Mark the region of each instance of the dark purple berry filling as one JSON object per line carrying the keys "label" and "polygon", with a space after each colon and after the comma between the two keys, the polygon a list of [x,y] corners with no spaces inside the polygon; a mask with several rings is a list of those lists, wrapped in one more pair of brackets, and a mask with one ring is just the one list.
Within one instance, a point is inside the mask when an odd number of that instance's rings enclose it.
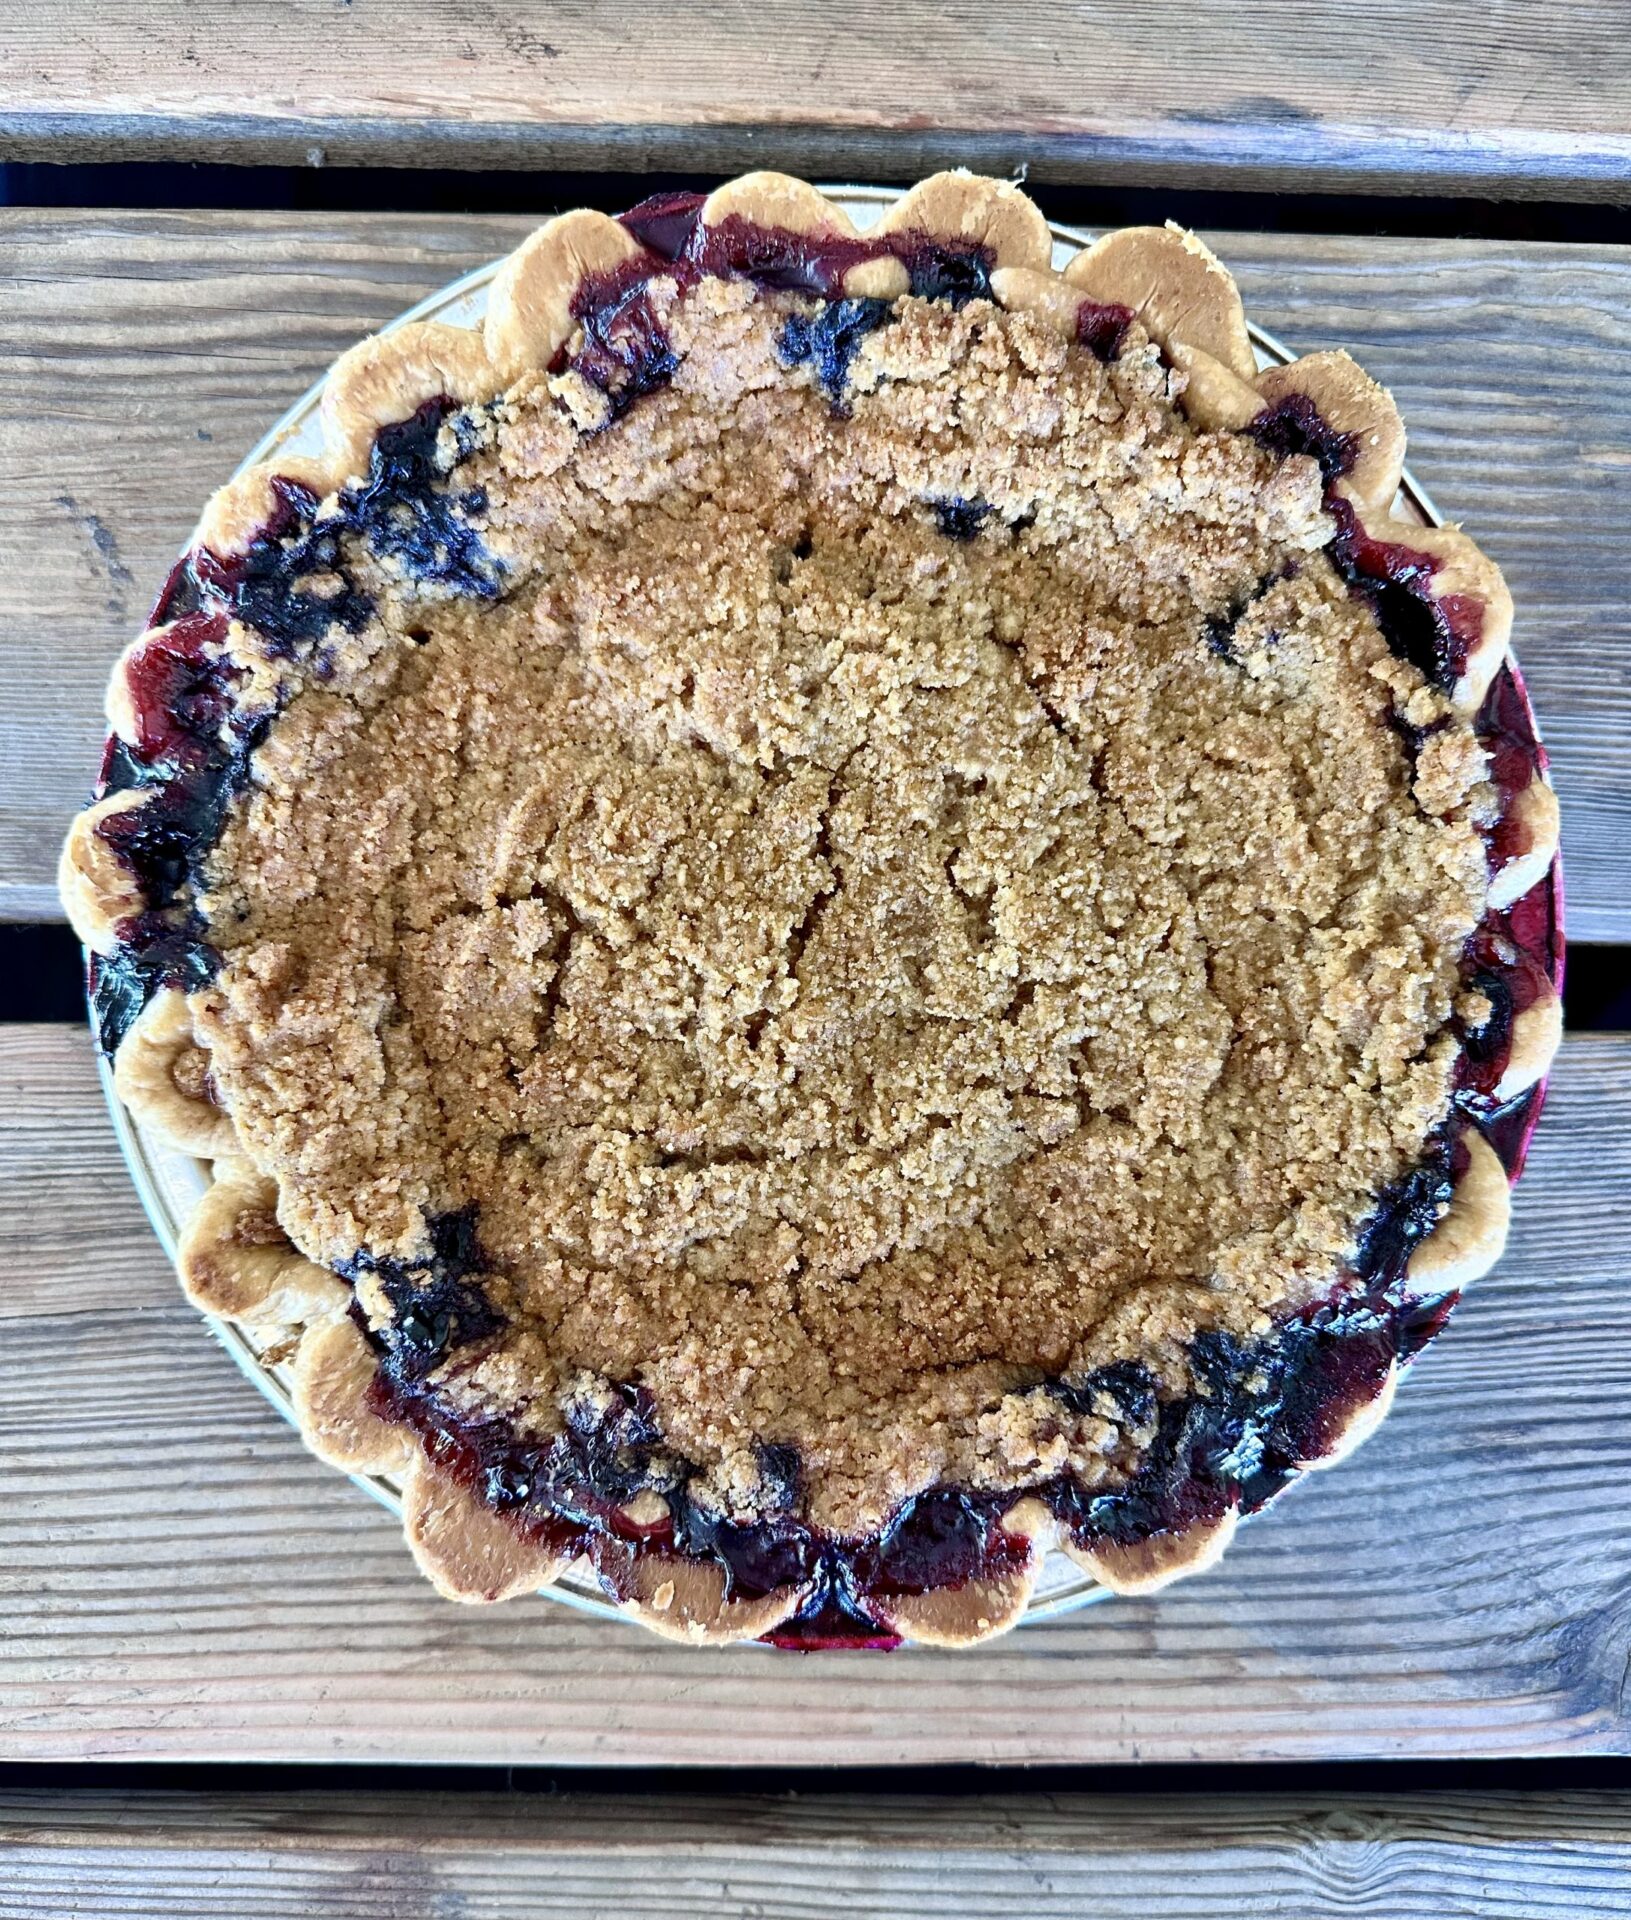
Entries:
{"label": "dark purple berry filling", "polygon": [[619,222],[643,247],[666,261],[676,260],[686,248],[695,230],[706,196],[699,193],[678,191],[649,197],[619,216]]}
{"label": "dark purple berry filling", "polygon": [[[667,1453],[649,1396],[634,1384],[613,1389],[609,1407],[568,1408],[565,1429],[546,1443],[524,1442],[503,1420],[470,1424],[452,1411],[426,1374],[462,1349],[478,1350],[502,1325],[474,1277],[481,1258],[474,1219],[467,1211],[432,1223],[436,1253],[420,1270],[359,1261],[355,1268],[385,1275],[396,1318],[390,1330],[372,1336],[382,1356],[374,1394],[381,1414],[411,1424],[430,1444],[440,1464],[534,1536],[560,1551],[587,1556],[610,1593],[626,1598],[636,1553],[657,1551],[717,1565],[731,1600],[793,1588],[807,1592],[805,1605],[771,1637],[781,1646],[890,1645],[889,1600],[1001,1577],[1026,1565],[1031,1545],[1000,1525],[1016,1495],[940,1485],[907,1502],[878,1536],[850,1541],[824,1534],[796,1517],[800,1462],[791,1447],[765,1446],[766,1476],[788,1508],[753,1523],[734,1522],[691,1498],[691,1465]],[[1097,1494],[1064,1477],[1032,1490],[1082,1544],[1135,1542],[1262,1505],[1334,1443],[1350,1416],[1376,1396],[1394,1362],[1408,1360],[1442,1323],[1451,1301],[1413,1297],[1405,1281],[1409,1254],[1434,1224],[1456,1171],[1457,1146],[1444,1135],[1411,1175],[1384,1194],[1353,1263],[1359,1290],[1291,1317],[1259,1343],[1203,1332],[1189,1350],[1196,1390],[1163,1403],[1147,1370],[1126,1362],[1081,1380],[1046,1383],[1069,1410],[1098,1412],[1155,1435],[1128,1484]],[[648,1488],[663,1495],[670,1517],[654,1528],[631,1524],[623,1508]]]}
{"label": "dark purple berry filling", "polygon": [[[829,304],[819,316],[791,316],[778,345],[785,364],[810,363],[835,407],[840,407],[858,341],[893,315],[889,302],[842,298],[843,282],[853,267],[891,256],[905,265],[912,294],[960,305],[971,299],[989,297],[992,256],[984,246],[952,247],[929,235],[907,231],[869,238],[797,233],[731,216],[713,226],[701,224],[702,195],[676,193],[652,197],[621,216],[621,223],[647,252],[616,271],[585,280],[571,307],[585,340],[570,364],[613,401],[614,417],[641,395],[667,382],[678,365],[671,344],[644,288],[660,272],[686,288],[703,276],[749,278],[769,288],[815,294]],[[1092,335],[1113,353],[1121,337],[1106,322]],[[1106,317],[1123,311],[1104,307]]]}
{"label": "dark purple berry filling", "polygon": [[667,383],[679,365],[666,331],[648,293],[653,263],[637,260],[613,273],[590,277],[581,284],[571,307],[583,330],[583,343],[571,363],[584,379],[608,396],[614,420],[639,398]]}
{"label": "dark purple berry filling", "polygon": [[1498,871],[1528,850],[1528,839],[1510,804],[1515,796],[1527,789],[1544,771],[1547,763],[1526,698],[1510,670],[1505,667],[1492,684],[1476,722],[1477,734],[1489,758],[1490,778],[1502,796],[1502,812],[1487,836],[1491,871]]}
{"label": "dark purple berry filling", "polygon": [[[97,832],[131,869],[147,907],[121,934],[120,948],[90,967],[89,994],[100,1044],[110,1054],[159,986],[201,987],[219,964],[202,923],[185,901],[272,716],[245,714],[234,701],[235,673],[219,654],[232,617],[254,626],[278,656],[308,660],[321,672],[323,645],[334,626],[358,632],[374,614],[374,602],[348,572],[343,536],[356,536],[419,582],[486,599],[500,591],[501,571],[469,523],[487,508],[479,490],[448,491],[438,462],[437,441],[453,403],[442,397],[425,403],[411,419],[381,430],[374,443],[368,480],[341,492],[336,513],[316,523],[317,498],[305,486],[275,478],[275,515],[244,553],[227,558],[196,548],[171,571],[151,619],[169,630],[150,637],[125,667],[125,686],[134,709],[136,742],[109,741],[98,794],[143,789],[143,806],[106,818]],[[456,456],[473,452],[475,442],[464,416],[455,416]]]}
{"label": "dark purple berry filling", "polygon": [[224,559],[203,548],[191,557],[202,599],[256,628],[282,657],[321,660],[321,646],[334,626],[356,633],[373,617],[375,601],[351,578],[344,547],[345,536],[355,536],[417,583],[489,600],[501,591],[502,569],[470,522],[486,510],[480,490],[455,493],[446,484],[438,456],[439,435],[450,415],[455,415],[456,457],[466,457],[476,444],[446,396],[426,401],[410,419],[380,429],[371,452],[369,478],[340,492],[334,513],[315,520],[318,502],[309,490],[287,481],[273,481],[283,508],[246,552]]}
{"label": "dark purple berry filling", "polygon": [[1484,604],[1478,597],[1465,595],[1435,596],[1428,586],[1440,563],[1432,556],[1403,542],[1378,541],[1367,534],[1349,502],[1328,492],[1326,504],[1339,526],[1329,550],[1334,563],[1353,589],[1370,603],[1381,631],[1395,655],[1415,666],[1432,685],[1447,692],[1459,681],[1481,634]]}
{"label": "dark purple berry filling", "polygon": [[1132,310],[1122,305],[1083,299],[1077,309],[1076,340],[1103,362],[1108,363],[1118,356],[1134,317]]}
{"label": "dark purple berry filling", "polygon": [[790,314],[778,340],[777,351],[784,365],[810,364],[837,412],[847,411],[844,402],[851,364],[864,338],[891,318],[892,310],[886,301],[870,299],[843,299],[827,303],[814,315]]}
{"label": "dark purple berry filling", "polygon": [[1494,1093],[1509,1064],[1514,1020],[1550,990],[1551,968],[1541,956],[1524,948],[1514,936],[1509,915],[1489,915],[1468,943],[1463,970],[1464,984],[1486,996],[1494,1011],[1481,1029],[1461,1032],[1462,1050],[1457,1076],[1458,1103],[1468,1112],[1483,1117],[1494,1111]]}
{"label": "dark purple berry filling", "polygon": [[485,1266],[477,1235],[474,1207],[433,1216],[428,1223],[432,1251],[425,1261],[415,1264],[360,1252],[337,1271],[354,1286],[366,1276],[375,1279],[391,1305],[394,1317],[384,1338],[384,1369],[403,1384],[420,1381],[452,1352],[492,1336],[504,1325],[477,1277]]}
{"label": "dark purple berry filling", "polygon": [[983,500],[968,500],[960,496],[945,500],[929,501],[939,532],[947,538],[959,542],[968,542],[974,539],[993,511],[991,505]]}
{"label": "dark purple berry filling", "polygon": [[1246,429],[1268,451],[1282,458],[1296,454],[1308,455],[1317,461],[1327,486],[1351,470],[1359,448],[1355,435],[1339,433],[1326,423],[1307,394],[1290,394],[1268,407]]}

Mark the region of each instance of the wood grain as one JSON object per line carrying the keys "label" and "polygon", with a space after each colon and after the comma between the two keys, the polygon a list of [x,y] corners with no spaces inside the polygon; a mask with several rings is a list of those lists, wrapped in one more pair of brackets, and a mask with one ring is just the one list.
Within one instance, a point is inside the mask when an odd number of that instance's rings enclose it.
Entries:
{"label": "wood grain", "polygon": [[75,1029],[0,1028],[0,1268],[8,1317],[0,1350],[0,1586],[0,1758],[455,1761],[722,1765],[1409,1757],[1631,1751],[1631,1115],[1625,1106],[1631,1039],[1586,1034],[1566,1043],[1503,1266],[1471,1294],[1362,1455],[1311,1481],[1246,1529],[1220,1569],[1150,1601],[1119,1601],[1021,1631],[974,1654],[782,1656],[760,1648],[694,1653],[539,1599],[473,1612],[440,1603],[413,1571],[390,1517],[310,1457],[184,1306],[146,1229],[107,1127],[89,1121],[98,1097],[86,1037]]}
{"label": "wood grain", "polygon": [[1278,1915],[1304,1920],[1437,1920],[1455,1912],[1495,1920],[1608,1920],[1631,1913],[1631,1811],[1611,1793],[1379,1795],[1362,1799],[1023,1794],[961,1800],[820,1794],[795,1798],[367,1795],[338,1783],[319,1795],[10,1792],[0,1796],[0,1916],[70,1914],[78,1920],[127,1920],[162,1913],[176,1920],[387,1920],[523,1920],[615,1914],[622,1920],[807,1920],[1023,1914],[1039,1920],[1252,1920]]}
{"label": "wood grain", "polygon": [[[55,850],[98,759],[102,686],[204,502],[257,437],[348,343],[456,275],[514,246],[528,222],[486,217],[72,213],[0,210],[0,281],[9,289],[0,353],[0,693],[0,919],[55,918]],[[1397,393],[1413,435],[1413,465],[1446,512],[1464,519],[1505,568],[1519,607],[1518,644],[1553,757],[1564,812],[1570,931],[1577,940],[1631,940],[1631,496],[1631,251],[1587,247],[1294,236],[1213,236],[1238,273],[1253,316],[1297,350],[1345,342]]]}
{"label": "wood grain", "polygon": [[769,164],[841,177],[905,177],[959,162],[999,172],[1027,164],[1037,177],[1614,199],[1631,173],[1631,56],[1617,0],[1501,1],[1472,17],[1454,0],[1332,0],[1299,8],[1243,9],[1232,0],[1141,6],[974,0],[765,0],[753,9],[682,0],[656,17],[603,0],[61,0],[47,9],[14,0],[0,14],[0,137],[18,158],[205,158],[303,164],[734,169]]}

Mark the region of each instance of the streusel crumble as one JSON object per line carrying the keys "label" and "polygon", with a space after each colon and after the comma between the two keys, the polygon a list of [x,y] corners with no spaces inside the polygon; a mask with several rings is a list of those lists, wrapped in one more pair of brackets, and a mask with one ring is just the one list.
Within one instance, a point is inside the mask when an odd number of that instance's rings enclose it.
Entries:
{"label": "streusel crumble", "polygon": [[486,497],[485,539],[506,570],[503,608],[401,588],[390,558],[352,557],[383,615],[286,705],[207,872],[222,969],[198,1011],[219,1084],[253,1158],[281,1184],[284,1228],[320,1264],[426,1255],[428,1218],[475,1206],[488,1294],[511,1328],[499,1353],[448,1381],[451,1397],[547,1433],[586,1375],[645,1383],[668,1441],[733,1516],[783,1496],[762,1468],[766,1440],[799,1450],[811,1521],[845,1533],[876,1528],[905,1496],[940,1481],[1007,1485],[1116,1465],[1120,1429],[1034,1387],[1137,1359],[1180,1388],[1197,1329],[1251,1335],[1322,1282],[1448,1106],[1459,951],[1482,911],[1485,854],[1464,806],[1481,754],[1415,777],[1406,741],[1382,722],[1401,687],[1430,720],[1445,711],[1331,569],[1319,466],[1187,425],[1153,344],[1101,365],[1018,313],[914,300],[858,343],[841,407],[780,346],[801,299],[714,279],[655,291],[680,367],[611,433],[582,433],[554,395],[577,378],[522,382],[459,477]]}

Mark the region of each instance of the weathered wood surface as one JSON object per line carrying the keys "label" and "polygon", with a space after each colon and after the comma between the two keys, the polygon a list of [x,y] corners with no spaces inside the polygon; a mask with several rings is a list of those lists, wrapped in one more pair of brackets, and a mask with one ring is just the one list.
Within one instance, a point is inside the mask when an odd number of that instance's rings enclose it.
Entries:
{"label": "weathered wood surface", "polygon": [[1566,1043],[1503,1266],[1471,1294],[1361,1455],[1306,1484],[1245,1530],[1220,1569],[1149,1601],[1119,1601],[1018,1632],[973,1654],[783,1656],[760,1648],[696,1653],[537,1599],[471,1612],[439,1602],[414,1572],[391,1519],[308,1455],[185,1307],[140,1214],[98,1103],[87,1038],[76,1029],[0,1027],[0,1579],[0,1759],[194,1758],[723,1765],[1407,1757],[1631,1751],[1631,1131],[1631,1039],[1584,1035]]}
{"label": "weathered wood surface", "polygon": [[[101,696],[110,664],[134,631],[203,501],[259,435],[348,343],[456,275],[514,245],[528,223],[489,217],[9,212],[0,212],[0,473],[0,919],[55,918],[54,852],[99,756]],[[1253,316],[1298,350],[1346,342],[1397,392],[1414,437],[1414,467],[1447,512],[1464,519],[1506,569],[1519,607],[1518,639],[1563,798],[1571,934],[1579,940],[1631,940],[1631,389],[1631,251],[1590,247],[1223,234],[1216,241],[1238,272]]]}
{"label": "weathered wood surface", "polygon": [[1132,8],[1101,0],[945,6],[934,0],[772,0],[733,9],[688,0],[659,14],[599,0],[60,0],[46,8],[11,0],[0,14],[0,140],[20,157],[220,159],[308,163],[733,170],[771,163],[834,175],[904,177],[959,162],[1001,172],[1028,163],[1038,177],[1613,199],[1631,176],[1631,56],[1617,0],[1500,4],[1473,14],[1453,0],[1324,0],[1312,7],[1244,9],[1230,0]]}
{"label": "weathered wood surface", "polygon": [[319,1795],[254,1797],[34,1791],[0,1794],[0,1915],[249,1920],[547,1920],[547,1916],[730,1920],[897,1920],[903,1915],[975,1920],[1012,1912],[1041,1920],[1292,1920],[1436,1920],[1453,1913],[1485,1920],[1604,1920],[1631,1914],[1631,1811],[1610,1793],[1377,1795],[1373,1798],[1008,1795],[965,1800],[820,1794],[765,1800],[677,1795],[629,1798],[361,1794],[339,1782]]}

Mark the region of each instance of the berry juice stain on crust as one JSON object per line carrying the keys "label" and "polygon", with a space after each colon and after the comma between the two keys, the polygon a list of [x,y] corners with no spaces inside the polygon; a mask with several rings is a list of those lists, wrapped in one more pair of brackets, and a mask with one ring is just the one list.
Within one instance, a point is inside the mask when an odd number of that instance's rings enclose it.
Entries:
{"label": "berry juice stain on crust", "polygon": [[1326,423],[1307,394],[1290,394],[1266,409],[1245,430],[1268,451],[1282,458],[1295,454],[1308,455],[1317,461],[1327,486],[1351,471],[1359,448],[1355,435],[1339,433]]}
{"label": "berry juice stain on crust", "polygon": [[1339,525],[1329,550],[1333,561],[1351,587],[1368,601],[1392,652],[1418,669],[1433,686],[1448,692],[1462,676],[1482,629],[1483,602],[1471,596],[1434,597],[1429,585],[1440,564],[1434,557],[1403,542],[1377,541],[1365,531],[1348,501],[1328,494],[1327,507]]}

